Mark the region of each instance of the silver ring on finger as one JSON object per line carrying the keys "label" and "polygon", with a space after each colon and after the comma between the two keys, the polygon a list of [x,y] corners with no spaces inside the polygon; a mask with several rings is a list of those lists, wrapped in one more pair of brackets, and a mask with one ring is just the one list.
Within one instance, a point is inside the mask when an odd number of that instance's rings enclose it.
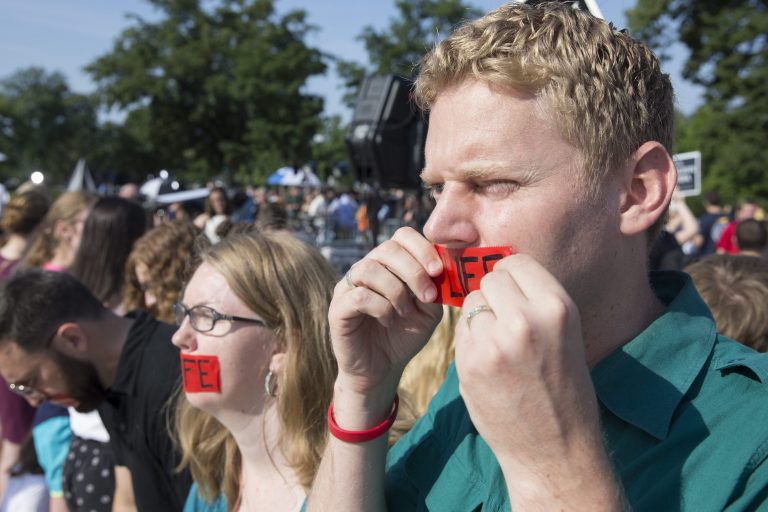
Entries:
{"label": "silver ring on finger", "polygon": [[358,287],[352,282],[351,273],[351,269],[346,272],[344,279],[349,288],[352,289]]}
{"label": "silver ring on finger", "polygon": [[484,312],[488,312],[493,313],[491,307],[485,304],[480,304],[472,309],[467,313],[466,318],[467,326],[469,327],[473,318],[479,314]]}

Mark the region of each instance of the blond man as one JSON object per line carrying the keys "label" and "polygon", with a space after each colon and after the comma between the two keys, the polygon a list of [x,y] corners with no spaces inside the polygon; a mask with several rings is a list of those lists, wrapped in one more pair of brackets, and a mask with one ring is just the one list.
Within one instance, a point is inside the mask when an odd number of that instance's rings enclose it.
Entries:
{"label": "blond man", "polygon": [[[423,178],[437,202],[423,234],[405,228],[371,252],[336,286],[329,316],[339,371],[329,423],[335,425],[309,500],[309,510],[619,510],[628,506],[650,510],[714,510],[751,508],[760,503],[767,479],[764,447],[768,441],[768,407],[763,360],[742,346],[717,336],[710,315],[686,275],[675,273],[647,278],[647,251],[672,196],[677,176],[670,156],[673,128],[672,88],[652,52],[601,20],[559,4],[528,5],[508,4],[458,29],[423,59],[414,94],[430,114]],[[515,254],[500,261],[465,300],[455,339],[455,364],[424,418],[387,454],[385,436],[371,437],[392,413],[396,387],[405,363],[420,349],[441,316],[432,279],[443,271],[433,242],[456,247],[511,246]]]}

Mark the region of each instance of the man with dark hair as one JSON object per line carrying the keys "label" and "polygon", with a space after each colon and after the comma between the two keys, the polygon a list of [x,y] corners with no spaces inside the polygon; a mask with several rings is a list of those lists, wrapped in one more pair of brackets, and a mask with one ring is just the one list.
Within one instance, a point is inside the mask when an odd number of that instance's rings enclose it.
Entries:
{"label": "man with dark hair", "polygon": [[746,219],[739,223],[735,231],[735,238],[740,251],[739,255],[758,256],[765,256],[765,252],[768,245],[768,229],[764,221],[759,221],[755,219]]}
{"label": "man with dark hair", "polygon": [[12,390],[36,405],[45,400],[83,412],[98,410],[109,432],[117,463],[131,470],[134,493],[139,510],[181,510],[191,482],[187,473],[176,473],[178,458],[167,430],[167,403],[178,385],[180,371],[178,350],[170,342],[175,327],[158,322],[143,312],[123,317],[116,315],[102,305],[84,285],[68,274],[28,270],[11,277],[0,286],[0,372]]}

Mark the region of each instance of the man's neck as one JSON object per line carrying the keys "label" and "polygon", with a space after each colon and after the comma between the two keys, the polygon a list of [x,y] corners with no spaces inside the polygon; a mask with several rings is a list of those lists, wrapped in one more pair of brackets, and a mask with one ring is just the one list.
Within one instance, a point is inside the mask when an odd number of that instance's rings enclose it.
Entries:
{"label": "man's neck", "polygon": [[108,313],[107,317],[91,324],[93,335],[99,345],[100,349],[96,353],[96,367],[102,385],[107,389],[111,388],[116,377],[121,356],[126,343],[129,332],[135,320]]}
{"label": "man's neck", "polygon": [[653,292],[649,279],[645,272],[634,275],[627,273],[614,275],[614,279],[609,281],[606,275],[605,280],[612,283],[609,292],[592,304],[582,312],[581,319],[586,358],[590,369],[600,361],[636,337],[663,313],[665,306]]}

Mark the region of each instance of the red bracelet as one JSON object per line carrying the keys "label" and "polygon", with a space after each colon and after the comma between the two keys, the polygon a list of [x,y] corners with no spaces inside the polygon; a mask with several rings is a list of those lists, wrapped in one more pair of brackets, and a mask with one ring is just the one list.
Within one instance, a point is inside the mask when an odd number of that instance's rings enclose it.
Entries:
{"label": "red bracelet", "polygon": [[369,429],[360,431],[351,431],[342,429],[336,422],[333,413],[333,403],[330,404],[328,411],[328,425],[330,434],[342,441],[349,443],[363,443],[377,438],[388,431],[395,421],[397,415],[399,403],[399,398],[396,394],[391,413],[385,421]]}

